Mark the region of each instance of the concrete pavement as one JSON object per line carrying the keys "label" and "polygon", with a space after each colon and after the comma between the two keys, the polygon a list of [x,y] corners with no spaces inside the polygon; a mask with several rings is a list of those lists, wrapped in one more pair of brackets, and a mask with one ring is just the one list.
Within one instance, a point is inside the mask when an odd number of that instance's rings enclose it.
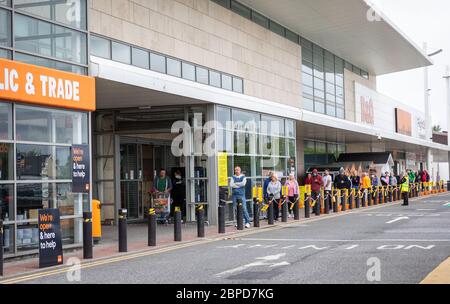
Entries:
{"label": "concrete pavement", "polygon": [[[285,225],[247,232],[225,238],[214,238],[179,245],[175,248],[124,256],[91,264],[82,264],[78,283],[231,283],[235,284],[250,283],[280,284],[287,283],[419,283],[450,256],[450,208],[444,205],[450,201],[450,194],[426,197],[412,201],[409,207],[404,207],[397,204],[389,204],[311,219]],[[73,283],[65,270],[44,275],[12,279],[6,282],[45,283]]]}

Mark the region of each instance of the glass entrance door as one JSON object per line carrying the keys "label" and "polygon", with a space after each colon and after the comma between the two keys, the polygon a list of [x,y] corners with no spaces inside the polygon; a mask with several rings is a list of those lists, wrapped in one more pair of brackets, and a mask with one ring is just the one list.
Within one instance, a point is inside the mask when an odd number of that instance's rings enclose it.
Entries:
{"label": "glass entrance door", "polygon": [[139,219],[143,217],[143,203],[142,192],[143,182],[142,159],[142,146],[138,144],[129,143],[121,143],[120,148],[121,186],[121,204],[122,208],[126,208],[128,211],[128,218],[132,220],[135,219]]}

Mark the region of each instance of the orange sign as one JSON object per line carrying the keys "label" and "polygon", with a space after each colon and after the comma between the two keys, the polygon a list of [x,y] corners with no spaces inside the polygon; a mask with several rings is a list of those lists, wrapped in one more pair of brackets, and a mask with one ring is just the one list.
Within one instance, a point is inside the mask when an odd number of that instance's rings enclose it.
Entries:
{"label": "orange sign", "polygon": [[95,80],[94,78],[56,70],[3,59],[0,59],[0,99],[17,101],[34,104],[72,109],[91,111],[95,111],[96,100],[95,97]]}
{"label": "orange sign", "polygon": [[396,119],[396,132],[400,134],[411,136],[412,134],[412,117],[410,113],[405,111],[398,108],[395,109]]}

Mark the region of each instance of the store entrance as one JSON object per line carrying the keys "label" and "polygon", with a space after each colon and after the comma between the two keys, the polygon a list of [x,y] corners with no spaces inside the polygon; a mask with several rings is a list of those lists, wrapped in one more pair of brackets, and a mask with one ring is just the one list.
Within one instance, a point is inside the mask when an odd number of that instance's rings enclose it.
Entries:
{"label": "store entrance", "polygon": [[120,179],[121,207],[128,209],[128,218],[131,220],[141,220],[145,218],[151,205],[151,194],[152,190],[155,186],[155,180],[161,169],[165,169],[169,178],[172,178],[176,171],[184,172],[183,168],[180,168],[181,164],[181,158],[172,156],[170,142],[166,141],[156,141],[148,140],[136,137],[124,136],[120,136]]}

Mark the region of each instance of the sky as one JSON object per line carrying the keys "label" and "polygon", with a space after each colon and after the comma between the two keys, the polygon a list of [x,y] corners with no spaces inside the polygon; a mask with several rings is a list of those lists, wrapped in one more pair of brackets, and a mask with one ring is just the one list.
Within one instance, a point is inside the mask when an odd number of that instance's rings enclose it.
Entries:
{"label": "sky", "polygon": [[[443,77],[446,73],[446,66],[450,64],[450,0],[371,0],[390,20],[400,28],[402,32],[420,47],[426,42],[428,46],[428,54],[440,49],[445,50],[438,55],[432,57],[435,66],[429,67],[430,107],[432,119],[432,125],[440,125],[444,131],[448,130],[447,119],[446,85]],[[377,89],[382,93],[424,111],[424,69],[421,68],[377,77]]]}

